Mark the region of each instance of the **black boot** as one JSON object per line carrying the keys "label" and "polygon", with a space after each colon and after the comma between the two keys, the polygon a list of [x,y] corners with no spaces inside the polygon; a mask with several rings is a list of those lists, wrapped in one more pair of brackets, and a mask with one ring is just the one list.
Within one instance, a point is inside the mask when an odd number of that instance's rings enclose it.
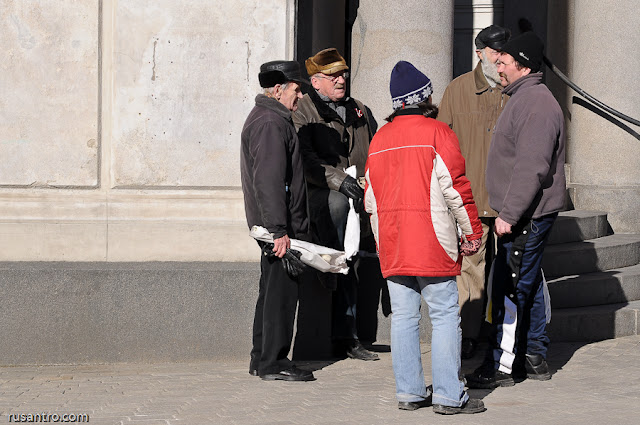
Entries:
{"label": "black boot", "polygon": [[495,369],[493,362],[485,362],[480,366],[471,374],[464,375],[469,389],[491,389],[499,387],[506,387],[516,385],[512,375]]}
{"label": "black boot", "polygon": [[474,357],[476,351],[477,343],[476,339],[470,338],[462,338],[461,351],[461,359],[470,359]]}
{"label": "black boot", "polygon": [[368,350],[361,344],[359,340],[355,340],[355,342],[347,349],[346,353],[349,358],[367,361],[372,361],[379,360],[379,355]]}
{"label": "black boot", "polygon": [[525,359],[525,366],[528,379],[540,380],[542,381],[551,379],[551,375],[548,368],[548,365],[544,358],[539,354],[526,354]]}

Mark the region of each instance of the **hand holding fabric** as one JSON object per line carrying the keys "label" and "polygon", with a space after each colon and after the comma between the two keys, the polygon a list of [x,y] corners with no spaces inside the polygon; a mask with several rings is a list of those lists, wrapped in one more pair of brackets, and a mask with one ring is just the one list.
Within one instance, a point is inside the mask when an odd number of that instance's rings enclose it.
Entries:
{"label": "hand holding fabric", "polygon": [[472,241],[465,241],[461,244],[460,248],[460,252],[462,256],[469,256],[473,255],[477,253],[480,247],[481,243],[481,239],[476,239]]}
{"label": "hand holding fabric", "polygon": [[280,258],[284,270],[293,278],[297,278],[305,270],[306,266],[300,259],[302,254],[299,251],[288,248],[281,258],[273,251],[274,247],[274,243],[266,243],[262,249],[263,255],[270,257],[276,257]]}
{"label": "hand holding fabric", "polygon": [[287,234],[279,238],[275,239],[272,247],[273,249],[272,250],[277,257],[282,258],[285,254],[287,249],[290,248],[290,240]]}

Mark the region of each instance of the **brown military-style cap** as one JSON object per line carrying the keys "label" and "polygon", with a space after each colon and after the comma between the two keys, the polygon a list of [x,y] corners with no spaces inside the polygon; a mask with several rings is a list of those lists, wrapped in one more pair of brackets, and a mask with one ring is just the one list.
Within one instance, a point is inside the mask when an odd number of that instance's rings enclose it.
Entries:
{"label": "brown military-style cap", "polygon": [[319,52],[306,60],[305,65],[309,76],[312,76],[317,73],[329,74],[333,74],[342,70],[347,70],[349,69],[344,58],[339,54],[336,48],[329,48]]}

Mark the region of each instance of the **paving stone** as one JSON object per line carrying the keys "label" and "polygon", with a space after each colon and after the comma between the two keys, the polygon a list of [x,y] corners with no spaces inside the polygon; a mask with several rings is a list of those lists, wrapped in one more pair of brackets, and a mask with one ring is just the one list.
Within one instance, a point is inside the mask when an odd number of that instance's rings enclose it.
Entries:
{"label": "paving stone", "polygon": [[[493,390],[471,390],[470,395],[484,400],[488,412],[457,419],[436,415],[428,408],[412,412],[398,411],[390,353],[380,353],[381,361],[363,362],[350,359],[336,362],[308,362],[301,366],[315,370],[316,381],[303,383],[267,382],[248,375],[245,362],[222,362],[143,364],[125,364],[0,368],[0,420],[6,420],[8,413],[88,413],[92,424],[118,424],[237,424],[241,425],[264,424],[437,424],[512,424],[515,413],[519,422],[569,425],[588,423],[636,423],[640,413],[640,335],[591,343],[551,343],[548,362],[554,374],[551,381],[540,382],[527,380],[512,387]],[[426,344],[422,348],[426,380],[430,380],[430,347]],[[482,361],[482,354],[462,363],[464,371],[470,372]]]}

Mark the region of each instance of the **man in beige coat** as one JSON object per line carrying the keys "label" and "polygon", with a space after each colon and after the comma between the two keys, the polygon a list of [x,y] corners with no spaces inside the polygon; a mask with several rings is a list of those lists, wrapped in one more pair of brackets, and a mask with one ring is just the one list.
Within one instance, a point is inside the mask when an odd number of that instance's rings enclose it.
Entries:
{"label": "man in beige coat", "polygon": [[508,97],[503,94],[496,65],[501,47],[507,42],[510,36],[509,30],[493,25],[482,30],[475,39],[476,53],[480,61],[474,70],[460,76],[452,81],[446,89],[441,102],[437,119],[449,125],[458,137],[461,150],[466,162],[466,175],[470,181],[473,195],[483,227],[482,243],[479,252],[472,256],[464,257],[462,265],[462,274],[457,278],[462,332],[462,358],[470,358],[474,355],[483,319],[484,295],[489,266],[495,252],[492,231],[493,226],[497,213],[490,208],[485,181],[486,161],[493,132],[497,120],[504,107]]}

